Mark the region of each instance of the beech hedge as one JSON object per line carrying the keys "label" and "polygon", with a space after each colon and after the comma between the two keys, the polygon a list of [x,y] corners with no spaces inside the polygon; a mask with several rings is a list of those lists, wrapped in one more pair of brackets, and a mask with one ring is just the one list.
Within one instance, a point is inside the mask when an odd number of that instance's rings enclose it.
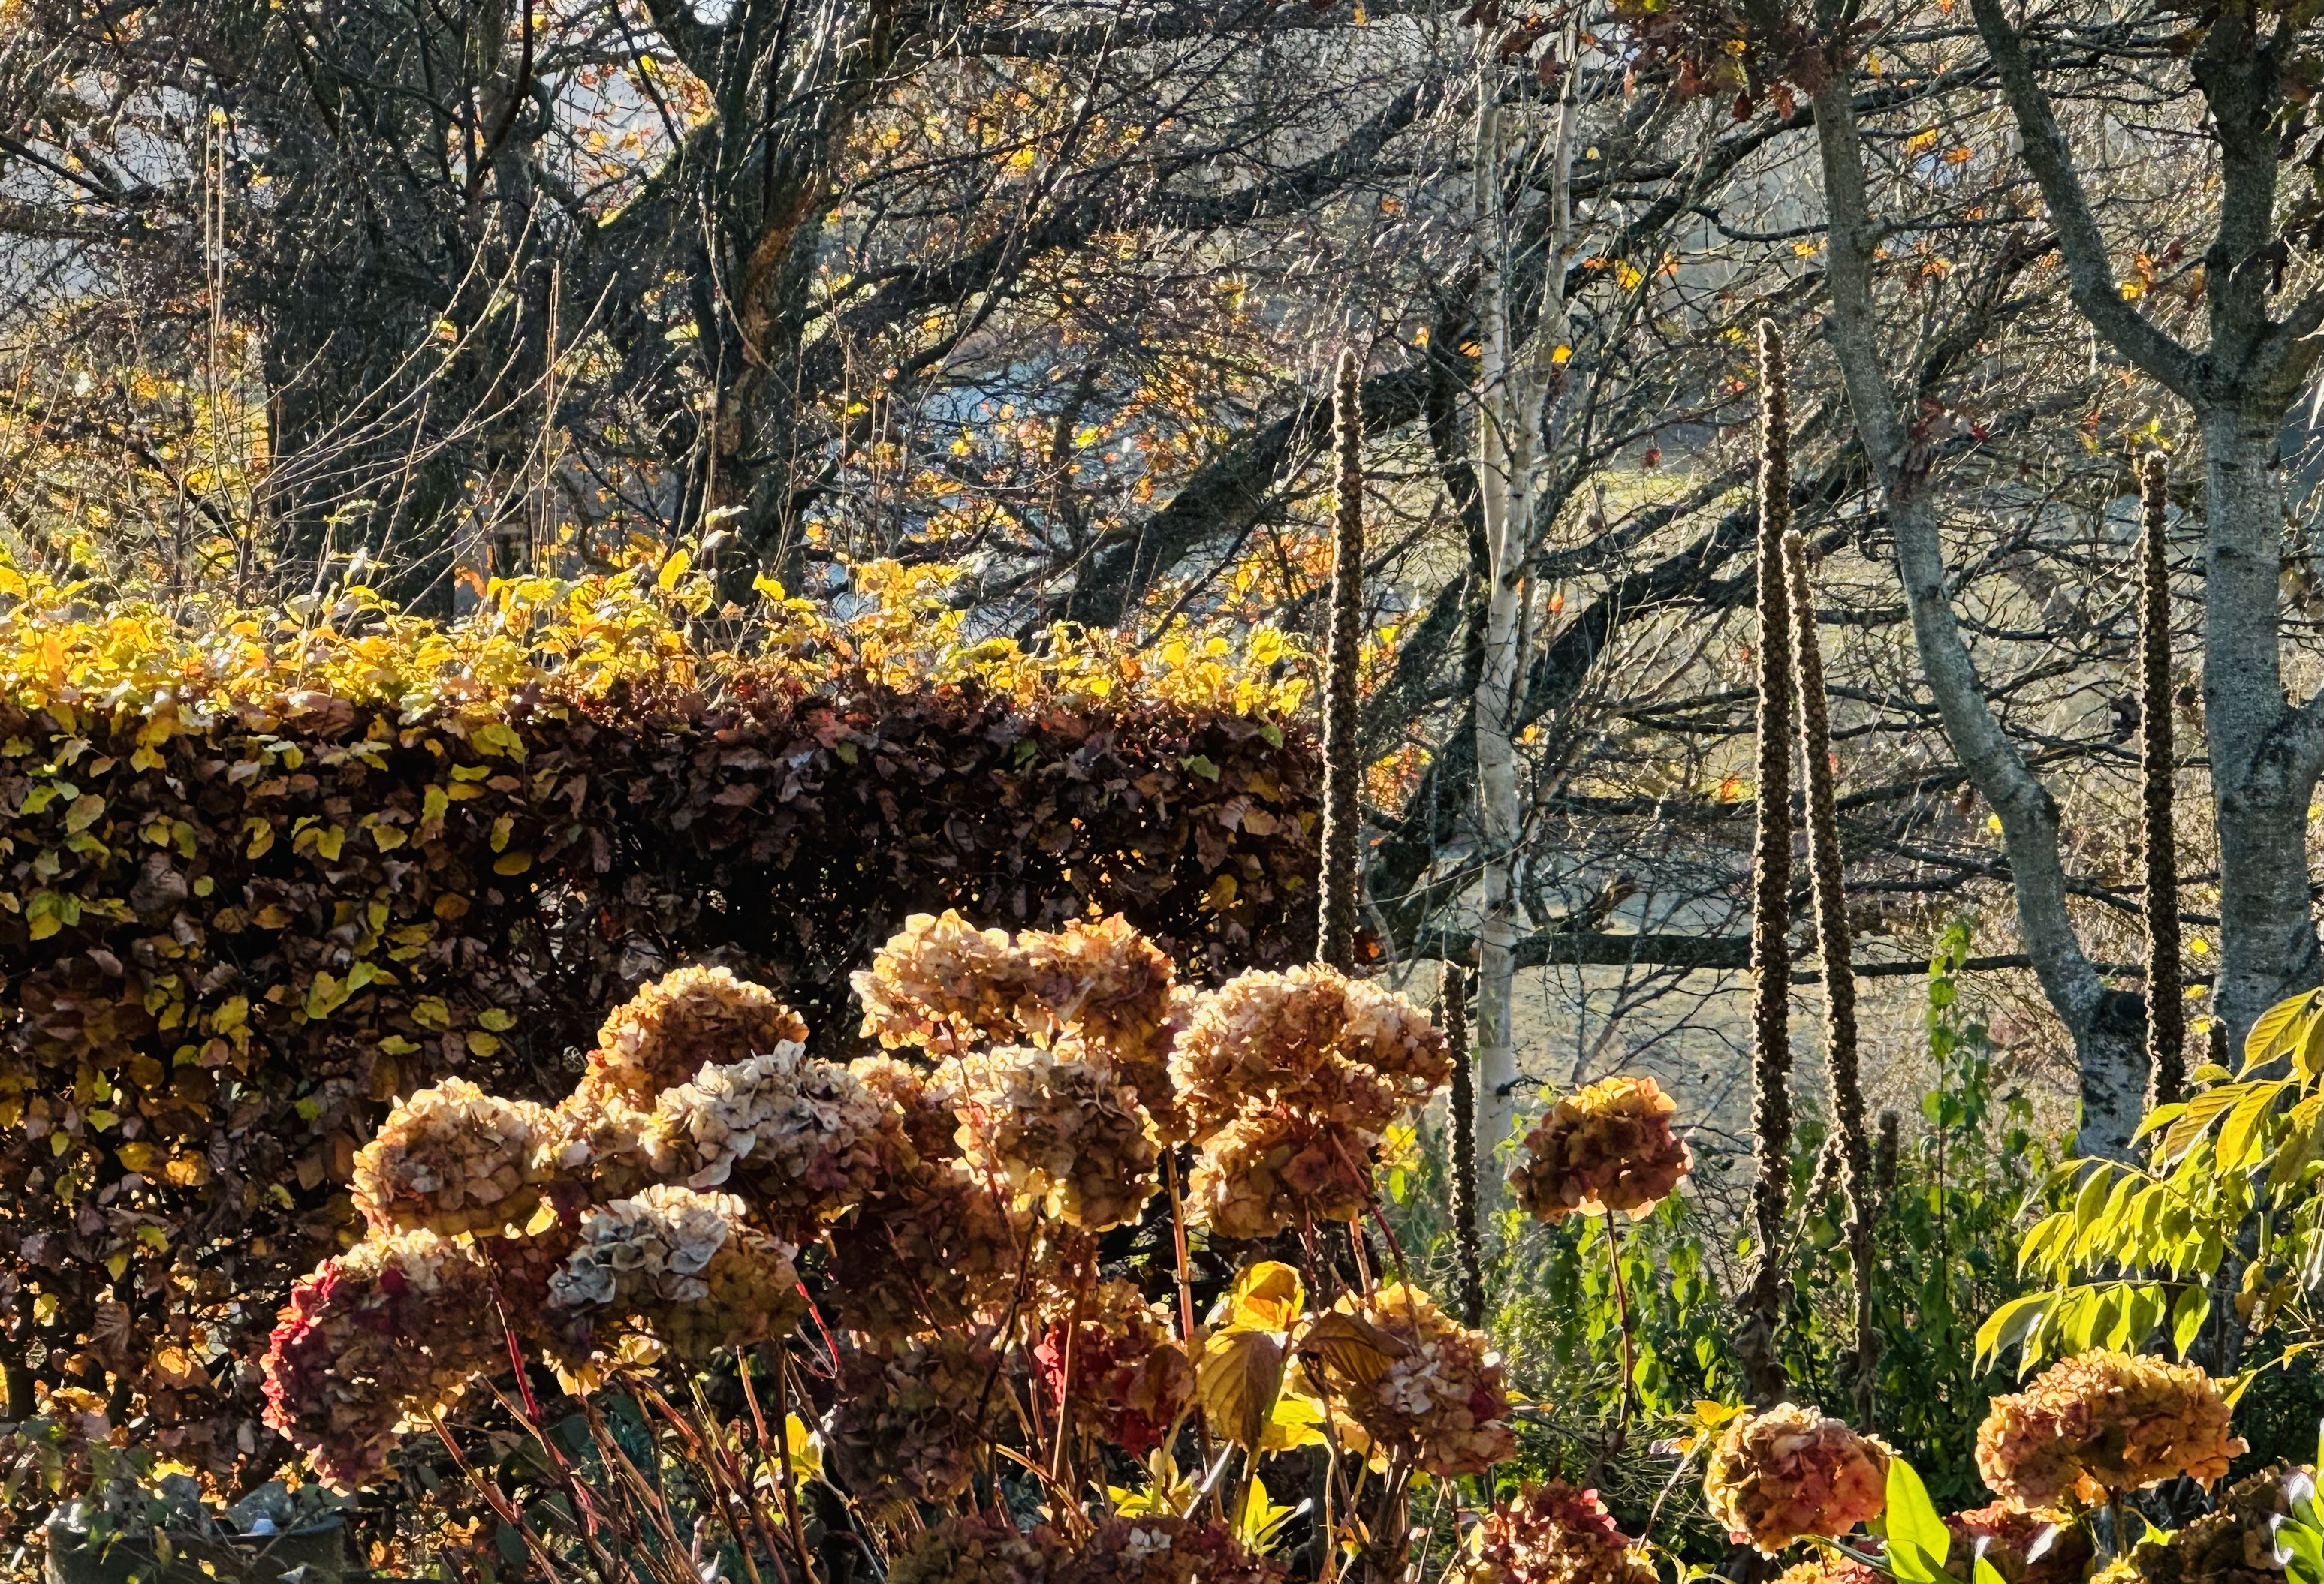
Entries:
{"label": "beech hedge", "polygon": [[0,694],[0,1349],[13,1418],[35,1409],[83,1435],[108,1424],[227,1478],[284,1450],[259,1423],[256,1361],[290,1282],[360,1229],[345,1188],[354,1152],[396,1096],[456,1071],[497,1091],[548,1097],[568,1090],[603,1009],[674,963],[718,961],[781,990],[831,1052],[856,1041],[847,977],[909,913],[950,908],[1010,929],[1121,912],[1199,981],[1310,953],[1318,761],[1310,735],[1258,714],[1136,696],[1032,698],[963,684],[899,686],[890,669],[738,667],[708,688],[624,678],[590,696],[545,696],[538,680],[419,706],[296,687],[195,707],[163,694],[132,703],[71,685]]}

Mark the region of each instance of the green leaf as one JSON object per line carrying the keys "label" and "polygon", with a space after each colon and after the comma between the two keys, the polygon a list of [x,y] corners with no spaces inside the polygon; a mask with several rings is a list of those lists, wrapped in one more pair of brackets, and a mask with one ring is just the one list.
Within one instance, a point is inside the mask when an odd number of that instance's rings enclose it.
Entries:
{"label": "green leaf", "polygon": [[1900,1543],[1918,1547],[1930,1557],[1933,1570],[1942,1570],[1949,1557],[1952,1534],[1937,1512],[1919,1475],[1903,1457],[1892,1457],[1888,1466],[1885,1517],[1892,1552]]}
{"label": "green leaf", "polygon": [[2316,990],[2277,1002],[2255,1020],[2246,1039],[2243,1073],[2246,1074],[2272,1061],[2292,1054],[2305,1030],[2297,1026],[2324,1003]]}
{"label": "green leaf", "polygon": [[2029,1331],[2040,1324],[2056,1303],[2056,1294],[2045,1293],[2020,1296],[1999,1306],[1979,1328],[1976,1336],[1977,1369],[1983,1370],[1991,1360],[1997,1360],[2003,1350],[2023,1341]]}
{"label": "green leaf", "polygon": [[2221,1127],[2215,1151],[2218,1166],[2223,1173],[2245,1167],[2252,1153],[2263,1119],[2289,1083],[2287,1080],[2255,1083],[2229,1112]]}
{"label": "green leaf", "polygon": [[2213,1121],[2233,1107],[2244,1096],[2245,1085],[2231,1082],[2204,1091],[2189,1100],[2185,1111],[2163,1132],[2162,1154],[2166,1160],[2174,1160],[2185,1154],[2206,1132]]}
{"label": "green leaf", "polygon": [[2003,1575],[1984,1556],[1980,1555],[1974,1560],[1972,1584],[2006,1584]]}
{"label": "green leaf", "polygon": [[2173,1305],[2172,1325],[2173,1349],[2183,1360],[2209,1313],[2210,1299],[2207,1285],[2197,1284],[2183,1289]]}

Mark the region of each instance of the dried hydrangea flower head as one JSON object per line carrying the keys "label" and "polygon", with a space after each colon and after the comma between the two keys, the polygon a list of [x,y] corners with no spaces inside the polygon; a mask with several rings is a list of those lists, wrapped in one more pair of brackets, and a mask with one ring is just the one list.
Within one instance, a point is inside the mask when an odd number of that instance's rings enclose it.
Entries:
{"label": "dried hydrangea flower head", "polygon": [[2046,1507],[2069,1495],[2090,1506],[2181,1475],[2207,1485],[2221,1478],[2246,1444],[2230,1433],[2230,1411],[2215,1381],[2199,1366],[2103,1349],[2079,1355],[2049,1367],[2022,1393],[1995,1397],[1977,1438],[1976,1457],[1980,1476],[2000,1497],[2021,1507]]}
{"label": "dried hydrangea flower head", "polygon": [[1614,1077],[1585,1087],[1560,1100],[1527,1134],[1508,1185],[1517,1204],[1536,1218],[1554,1223],[1578,1211],[1590,1213],[1616,1209],[1641,1217],[1669,1194],[1692,1168],[1689,1148],[1674,1132],[1670,1122],[1676,1105],[1650,1077]]}
{"label": "dried hydrangea flower head", "polygon": [[1467,1551],[1448,1576],[1447,1584],[1655,1584],[1656,1575],[1645,1549],[1621,1533],[1594,1490],[1578,1489],[1559,1478],[1545,1484],[1524,1483],[1515,1499],[1495,1504],[1472,1532]]}
{"label": "dried hydrangea flower head", "polygon": [[1392,995],[1321,965],[1303,965],[1286,973],[1246,972],[1200,999],[1189,1027],[1179,1037],[1170,1064],[1188,1136],[1199,1143],[1246,1113],[1274,1109],[1376,1133],[1425,1101],[1451,1076],[1452,1065],[1441,1035],[1417,1008]]}
{"label": "dried hydrangea flower head", "polygon": [[640,989],[631,1001],[615,1010],[599,1030],[599,1048],[590,1054],[582,1086],[592,1091],[618,1091],[636,1105],[648,1106],[660,1091],[688,1081],[706,1064],[733,1063],[786,1044],[804,1044],[808,1035],[804,1021],[764,987],[739,978],[724,967],[685,967]]}
{"label": "dried hydrangea flower head", "polygon": [[1133,1220],[1157,1188],[1158,1142],[1152,1124],[1128,1084],[1108,1067],[1028,1046],[1004,1046],[945,1064],[945,1081],[954,1086],[959,1142],[969,1165],[1006,1183],[1015,1202],[1094,1232]]}
{"label": "dried hydrangea flower head", "polygon": [[851,1349],[843,1353],[840,1386],[824,1428],[833,1468],[856,1499],[881,1512],[901,1510],[912,1502],[944,1503],[967,1489],[980,1454],[1001,1432],[1013,1396],[1008,1383],[998,1378],[1002,1360],[994,1350],[959,1331],[926,1333],[890,1349]]}
{"label": "dried hydrangea flower head", "polygon": [[881,1096],[863,1086],[845,1065],[807,1055],[798,1043],[788,1042],[736,1063],[706,1065],[692,1079],[660,1093],[645,1137],[656,1168],[696,1188],[720,1187],[740,1172],[768,1222],[802,1242],[815,1236],[820,1224],[859,1201],[876,1181],[881,1166],[883,1132],[894,1118]]}
{"label": "dried hydrangea flower head", "polygon": [[1069,1537],[1047,1529],[1040,1533],[1048,1560],[1047,1584],[1271,1584],[1283,1576],[1281,1568],[1250,1552],[1234,1536],[1215,1526],[1170,1515],[1137,1515],[1105,1519],[1087,1538]]}
{"label": "dried hydrangea flower head", "polygon": [[1469,1330],[1441,1312],[1420,1290],[1400,1283],[1383,1285],[1360,1301],[1343,1298],[1336,1307],[1368,1325],[1387,1359],[1382,1367],[1356,1375],[1342,1372],[1329,1351],[1317,1356],[1342,1404],[1373,1442],[1412,1459],[1431,1473],[1448,1478],[1481,1472],[1516,1450],[1500,1361],[1483,1333]]}
{"label": "dried hydrangea flower head", "polygon": [[1188,1219],[1222,1238],[1258,1239],[1305,1223],[1347,1220],[1360,1216],[1371,1198],[1370,1158],[1378,1141],[1367,1132],[1341,1124],[1317,1123],[1277,1110],[1239,1117],[1208,1137],[1198,1156],[1188,1184]]}
{"label": "dried hydrangea flower head", "polygon": [[1890,1450],[1886,1445],[1812,1409],[1784,1403],[1761,1413],[1742,1414],[1726,1424],[1711,1453],[1702,1488],[1711,1515],[1738,1543],[1748,1543],[1769,1556],[1803,1537],[1837,1538],[1883,1511]]}
{"label": "dried hydrangea flower head", "polygon": [[1943,1520],[1953,1536],[1961,1573],[1969,1572],[1975,1557],[1988,1561],[2007,1584],[2080,1584],[2095,1553],[2089,1529],[2049,1511],[2028,1511],[1999,1503],[1948,1515]]}
{"label": "dried hydrangea flower head", "polygon": [[1108,1278],[1046,1321],[1031,1350],[1051,1415],[1069,1407],[1079,1429],[1140,1458],[1159,1444],[1194,1396],[1195,1374],[1185,1347],[1175,1338],[1166,1308],[1149,1302],[1130,1282]]}
{"label": "dried hydrangea flower head", "polygon": [[879,1340],[896,1340],[924,1330],[958,1327],[1006,1306],[1018,1287],[1020,1259],[1032,1241],[1029,1212],[1010,1210],[993,1185],[957,1161],[929,1164],[886,1177],[877,1192],[831,1229],[833,1304],[843,1325]]}
{"label": "dried hydrangea flower head", "polygon": [[1168,1056],[1179,1027],[1176,1013],[1191,1008],[1191,999],[1178,996],[1174,966],[1167,954],[1117,914],[1095,922],[1070,921],[1058,932],[1023,931],[1017,939],[1030,993],[1017,1009],[1019,1026],[1035,1042],[1052,1046],[1067,1037],[1084,1048],[1084,1058],[1104,1062],[1119,1071],[1159,1124],[1175,1101],[1175,1089],[1168,1077]]}
{"label": "dried hydrangea flower head", "polygon": [[2211,1511],[2191,1521],[2166,1544],[2142,1542],[2130,1555],[2141,1584],[2283,1584],[2286,1575],[2277,1534],[2280,1521],[2292,1514],[2295,1500],[2311,1495],[2316,1487],[2314,1469],[2278,1464],[2242,1478],[2227,1488]]}
{"label": "dried hydrangea flower head", "polygon": [[1006,933],[997,929],[978,930],[954,910],[937,916],[917,914],[908,917],[905,927],[875,953],[872,969],[855,972],[851,981],[865,1010],[861,1033],[877,1038],[884,1048],[917,1046],[942,1053],[1008,1039],[1018,1028],[1018,1003],[1028,994],[1027,962]]}
{"label": "dried hydrangea flower head", "polygon": [[586,1081],[549,1111],[530,1159],[530,1172],[562,1208],[630,1196],[666,1174],[656,1171],[648,1140],[653,1119],[652,1110],[639,1106],[622,1089],[591,1086]]}
{"label": "dried hydrangea flower head", "polygon": [[374,1238],[332,1259],[294,1285],[264,1356],[265,1422],[301,1449],[324,1483],[342,1491],[360,1488],[379,1479],[406,1416],[421,1416],[451,1404],[477,1375],[506,1358],[504,1335],[494,1312],[493,1271],[475,1251],[422,1229]]}
{"label": "dried hydrangea flower head", "polygon": [[847,1066],[858,1083],[880,1100],[890,1119],[885,1170],[890,1175],[960,1159],[952,1083],[894,1057],[882,1054],[855,1058]]}
{"label": "dried hydrangea flower head", "polygon": [[393,1108],[374,1137],[355,1154],[351,1186],[353,1202],[370,1227],[379,1233],[423,1229],[448,1237],[525,1222],[537,1204],[531,1163],[536,1144],[549,1129],[550,1115],[543,1106],[491,1096],[470,1082],[455,1078],[419,1091]]}
{"label": "dried hydrangea flower head", "polygon": [[740,1198],[662,1184],[583,1213],[574,1249],[547,1285],[550,1313],[571,1334],[591,1334],[605,1321],[642,1326],[680,1358],[700,1360],[717,1349],[787,1332],[805,1312],[791,1248],[744,1224],[746,1209]]}
{"label": "dried hydrangea flower head", "polygon": [[1776,1575],[1775,1584],[1892,1584],[1891,1576],[1836,1550],[1820,1550]]}
{"label": "dried hydrangea flower head", "polygon": [[949,1516],[922,1532],[895,1561],[886,1574],[888,1584],[1047,1584],[1047,1562],[1039,1548],[1005,1518],[986,1512],[966,1516]]}

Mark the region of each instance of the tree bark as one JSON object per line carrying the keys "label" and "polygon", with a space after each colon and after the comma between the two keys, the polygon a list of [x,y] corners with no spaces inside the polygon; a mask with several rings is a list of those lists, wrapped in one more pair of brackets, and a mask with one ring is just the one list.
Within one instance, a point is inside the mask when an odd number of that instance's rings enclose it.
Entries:
{"label": "tree bark", "polygon": [[2145,1086],[2143,1014],[2127,1018],[2121,1001],[2139,999],[2108,989],[2085,954],[2069,912],[2056,802],[2023,759],[1993,714],[1950,602],[1947,572],[1933,502],[1926,490],[1928,455],[1904,426],[1882,364],[1872,293],[1873,255],[1877,235],[1867,197],[1861,142],[1844,70],[1834,65],[1813,95],[1829,225],[1827,280],[1832,305],[1826,332],[1889,517],[1920,664],[1956,760],[2001,822],[2003,844],[2014,879],[2020,935],[2048,1001],[2075,1041],[2082,1112],[2076,1147],[2085,1153],[2118,1153],[2136,1126]]}
{"label": "tree bark", "polygon": [[2204,666],[2206,726],[2220,848],[2220,973],[2214,1006],[2233,1050],[2265,1008],[2324,977],[2309,898],[2305,812],[2324,764],[2324,694],[2295,707],[2283,694],[2279,601],[2284,495],[2276,440],[2318,358],[2324,291],[2310,290],[2279,320],[2266,304],[2282,281],[2270,256],[2284,244],[2275,230],[2279,152],[2273,119],[2282,89],[2282,40],[2256,33],[2255,14],[2227,10],[2206,25],[2190,63],[2220,157],[2216,233],[2204,258],[2209,346],[2200,353],[2179,343],[2119,294],[2106,244],[2064,135],[2001,0],[1971,0],[1976,24],[1994,60],[2031,169],[2058,228],[2077,307],[2117,353],[2190,405],[2203,440],[2206,502]]}

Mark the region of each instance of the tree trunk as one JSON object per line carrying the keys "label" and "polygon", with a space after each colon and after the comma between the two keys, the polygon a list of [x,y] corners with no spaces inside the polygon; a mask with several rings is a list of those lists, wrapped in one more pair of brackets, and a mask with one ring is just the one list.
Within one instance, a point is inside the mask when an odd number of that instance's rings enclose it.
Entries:
{"label": "tree trunk", "polygon": [[2076,1147],[2084,1153],[2119,1154],[2136,1125],[2146,1084],[2143,1008],[2126,1030],[2124,1009],[2085,955],[2068,909],[2056,802],[2012,743],[1993,712],[1949,600],[1947,566],[1926,477],[1926,465],[1901,420],[1879,354],[1880,336],[1872,299],[1871,269],[1877,232],[1867,199],[1860,136],[1849,95],[1849,73],[1835,67],[1814,93],[1814,105],[1830,226],[1828,282],[1833,306],[1827,334],[1842,371],[1848,399],[1888,510],[1919,661],[1955,758],[1998,818],[2015,897],[2020,937],[2049,1002],[2075,1041],[2082,1107]]}
{"label": "tree trunk", "polygon": [[2317,777],[2312,734],[2286,704],[2280,662],[2278,603],[2284,498],[2274,451],[2281,417],[2216,410],[2201,414],[2207,504],[2204,698],[2220,855],[2220,971],[2216,1002],[2232,1051],[2239,1051],[2250,1027],[2271,1004],[2318,982],[2319,952],[2310,913],[2305,846],[2307,806]]}

